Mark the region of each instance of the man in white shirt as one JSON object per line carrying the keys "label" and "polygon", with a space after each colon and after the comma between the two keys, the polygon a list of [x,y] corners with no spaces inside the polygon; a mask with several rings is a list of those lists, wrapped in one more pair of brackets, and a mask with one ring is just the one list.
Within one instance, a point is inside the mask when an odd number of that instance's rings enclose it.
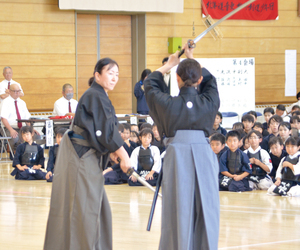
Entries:
{"label": "man in white shirt", "polygon": [[[1,114],[1,119],[2,123],[5,127],[4,128],[7,136],[12,138],[10,141],[10,145],[15,152],[17,145],[21,143],[23,139],[19,135],[20,128],[25,124],[17,121],[17,119],[30,119],[30,114],[28,110],[25,102],[19,98],[21,94],[21,89],[19,84],[12,83],[9,90],[10,95],[2,101]],[[34,131],[38,136],[39,134],[35,129]],[[27,126],[30,126],[30,123],[26,123]]]}
{"label": "man in white shirt", "polygon": [[72,99],[74,95],[74,90],[71,84],[64,84],[62,89],[62,93],[63,97],[62,97],[55,102],[54,106],[53,115],[56,116],[75,116],[75,114],[78,102],[74,99]]}
{"label": "man in white shirt", "polygon": [[24,94],[20,84],[13,80],[12,81],[13,72],[11,68],[12,67],[6,66],[8,67],[4,67],[3,71],[3,75],[5,79],[0,83],[0,106],[2,102],[2,101],[10,95],[9,89],[11,84],[17,84],[19,87],[21,91],[19,95],[19,97],[25,96],[24,95]]}

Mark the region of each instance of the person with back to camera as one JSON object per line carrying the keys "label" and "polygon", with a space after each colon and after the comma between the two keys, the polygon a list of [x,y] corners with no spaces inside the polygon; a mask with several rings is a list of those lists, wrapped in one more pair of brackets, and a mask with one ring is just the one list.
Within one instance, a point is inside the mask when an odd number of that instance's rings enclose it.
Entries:
{"label": "person with back to camera", "polygon": [[76,111],[73,123],[68,131],[64,135],[61,142],[55,165],[55,176],[53,180],[51,200],[45,240],[44,246],[43,250],[73,249],[99,249],[112,250],[112,222],[110,206],[108,200],[104,187],[104,179],[102,170],[109,154],[116,158],[120,158],[120,167],[125,172],[129,171],[131,165],[129,157],[123,146],[124,142],[121,137],[118,131],[118,120],[115,114],[115,110],[108,97],[108,92],[113,90],[118,82],[119,68],[118,63],[109,58],[102,58],[97,63],[94,70],[94,80],[90,88],[87,89],[80,99]]}
{"label": "person with back to camera", "polygon": [[144,87],[143,83],[144,81],[148,76],[151,72],[151,70],[147,69],[146,69],[142,72],[140,81],[136,83],[134,90],[134,94],[137,99],[137,113],[139,114],[146,115],[149,113],[149,109],[146,101],[144,91]]}
{"label": "person with back to camera", "polygon": [[[193,49],[186,45],[184,47],[187,58],[181,62],[178,57],[179,51],[170,56],[166,64],[149,75],[145,82],[145,94],[149,109],[149,113],[153,119],[161,135],[165,134],[166,153],[164,158],[162,186],[162,211],[161,234],[159,250],[216,250],[218,246],[219,224],[218,161],[208,141],[220,103],[216,80],[206,69],[202,69],[199,63],[193,59]],[[180,91],[179,96],[173,97],[166,93],[163,75],[179,63],[176,76]],[[195,88],[199,86],[199,92]]]}

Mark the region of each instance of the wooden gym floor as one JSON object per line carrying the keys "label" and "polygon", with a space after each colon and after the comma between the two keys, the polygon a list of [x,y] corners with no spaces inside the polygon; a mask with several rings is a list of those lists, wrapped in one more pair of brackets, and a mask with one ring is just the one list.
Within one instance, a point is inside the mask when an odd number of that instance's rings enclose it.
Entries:
{"label": "wooden gym floor", "polygon": [[[243,193],[220,192],[221,214],[219,249],[223,250],[227,249],[274,250],[300,249],[300,197],[291,198],[268,196],[265,191],[254,191]],[[10,174],[12,169],[11,164],[12,163],[0,163],[0,250],[43,250],[43,242],[49,209],[51,189],[52,184],[45,181],[16,181]],[[160,233],[161,209],[161,199],[158,200],[151,231],[147,232],[146,227],[153,195],[150,190],[143,187],[130,187],[126,185],[105,186],[110,203],[113,216],[113,245],[115,250],[146,250],[158,249]]]}

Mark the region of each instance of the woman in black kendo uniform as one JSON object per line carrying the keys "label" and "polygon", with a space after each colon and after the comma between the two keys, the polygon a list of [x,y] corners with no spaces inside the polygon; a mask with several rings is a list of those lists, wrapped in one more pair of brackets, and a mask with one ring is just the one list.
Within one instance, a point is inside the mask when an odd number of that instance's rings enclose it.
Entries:
{"label": "woman in black kendo uniform", "polygon": [[[197,250],[201,249],[210,250],[218,248],[219,225],[219,203],[218,180],[219,165],[217,159],[208,142],[208,138],[211,133],[220,102],[215,78],[195,60],[193,58],[193,50],[184,45],[185,53],[187,58],[180,63],[177,52],[169,57],[168,62],[148,76],[144,83],[145,87],[145,93],[151,116],[158,127],[159,132],[166,136],[165,143],[167,147],[164,159],[162,187],[162,214],[160,250]],[[163,92],[164,84],[163,75],[178,64],[176,75],[180,91],[179,96],[173,97]]]}

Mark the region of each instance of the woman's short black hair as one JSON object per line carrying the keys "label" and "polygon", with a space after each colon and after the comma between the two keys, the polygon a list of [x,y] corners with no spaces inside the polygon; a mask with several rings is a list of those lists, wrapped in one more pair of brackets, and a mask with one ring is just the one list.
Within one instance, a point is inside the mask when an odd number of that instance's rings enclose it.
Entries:
{"label": "woman's short black hair", "polygon": [[151,134],[152,137],[151,144],[154,140],[154,135],[152,131],[153,130],[149,128],[145,128],[141,130],[139,134],[139,137],[142,137],[146,135]]}
{"label": "woman's short black hair", "polygon": [[184,83],[185,86],[191,86],[196,83],[198,82],[202,75],[202,70],[200,65],[196,60],[188,58],[179,63],[176,73],[181,78]]}
{"label": "woman's short black hair", "polygon": [[147,69],[143,70],[143,71],[141,75],[141,79],[139,80],[143,81],[144,81],[144,80],[151,72],[151,70],[150,69]]}
{"label": "woman's short black hair", "polygon": [[108,65],[109,65],[108,70],[112,68],[112,67],[116,65],[119,69],[118,63],[117,65],[117,62],[110,58],[103,58],[99,60],[96,64],[94,70],[94,75],[97,71],[100,75],[101,74],[104,67]]}

